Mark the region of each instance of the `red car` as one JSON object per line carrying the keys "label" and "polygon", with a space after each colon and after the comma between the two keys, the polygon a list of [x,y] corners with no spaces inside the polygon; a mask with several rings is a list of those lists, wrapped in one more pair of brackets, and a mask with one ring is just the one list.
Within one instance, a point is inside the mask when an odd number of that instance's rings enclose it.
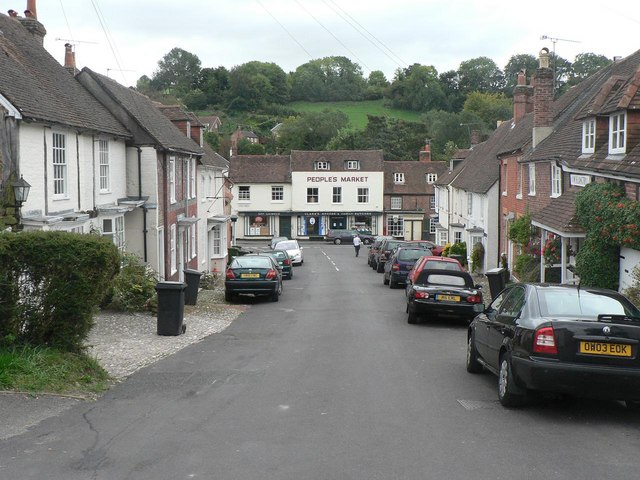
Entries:
{"label": "red car", "polygon": [[441,256],[444,249],[444,247],[440,245],[434,244],[436,243],[426,240],[412,240],[410,241],[405,241],[412,247],[419,246],[423,248],[427,248],[431,251],[434,256]]}
{"label": "red car", "polygon": [[428,256],[424,255],[418,259],[409,273],[406,280],[407,288],[407,292],[409,287],[422,270],[427,269],[440,269],[452,271],[464,271],[464,269],[460,262],[454,258],[437,256]]}

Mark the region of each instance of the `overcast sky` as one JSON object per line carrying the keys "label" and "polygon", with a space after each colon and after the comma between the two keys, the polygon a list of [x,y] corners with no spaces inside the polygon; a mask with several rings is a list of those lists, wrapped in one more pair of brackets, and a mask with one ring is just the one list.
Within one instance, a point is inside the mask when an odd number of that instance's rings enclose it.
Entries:
{"label": "overcast sky", "polygon": [[[428,0],[109,0],[38,0],[37,5],[38,18],[48,31],[44,46],[62,63],[64,59],[64,43],[68,40],[75,44],[78,68],[87,67],[132,86],[141,75],[153,75],[159,60],[173,48],[178,47],[197,55],[204,67],[231,67],[255,60],[275,63],[288,72],[312,59],[330,56],[344,56],[359,64],[367,77],[371,70],[382,70],[390,81],[396,69],[416,63],[435,66],[439,73],[457,69],[462,61],[482,56],[492,58],[502,70],[512,55],[524,53],[536,55],[545,46],[572,62],[578,53],[591,52],[609,57],[629,55],[640,48],[640,11],[635,7],[637,0],[619,0],[610,4],[601,1],[583,0],[579,2],[558,0],[510,1]],[[22,13],[27,0],[5,0],[3,13],[12,8]]]}

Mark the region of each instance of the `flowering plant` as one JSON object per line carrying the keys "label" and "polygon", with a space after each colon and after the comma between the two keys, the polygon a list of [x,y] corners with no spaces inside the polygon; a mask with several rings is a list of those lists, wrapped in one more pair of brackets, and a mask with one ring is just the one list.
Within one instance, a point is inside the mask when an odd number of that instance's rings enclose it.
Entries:
{"label": "flowering plant", "polygon": [[544,259],[545,265],[550,266],[554,265],[560,262],[561,256],[561,241],[559,237],[554,237],[547,240],[544,246],[542,254]]}

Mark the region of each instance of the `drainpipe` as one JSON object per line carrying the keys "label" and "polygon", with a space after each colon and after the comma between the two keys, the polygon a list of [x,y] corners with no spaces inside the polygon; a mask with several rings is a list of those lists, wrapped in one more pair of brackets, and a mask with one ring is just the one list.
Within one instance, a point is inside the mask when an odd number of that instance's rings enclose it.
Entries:
{"label": "drainpipe", "polygon": [[79,134],[80,133],[76,132],[76,157],[77,181],[77,191],[78,189],[77,198],[77,210],[80,211],[81,207],[81,176],[80,165],[79,142]]}
{"label": "drainpipe", "polygon": [[[148,210],[145,204],[142,209],[143,213],[143,261],[146,263],[148,260],[148,239],[147,216]],[[142,200],[142,182],[141,147],[137,147],[138,174],[138,198]]]}
{"label": "drainpipe", "polygon": [[95,146],[96,140],[95,135],[92,135],[92,186],[93,184],[92,193],[92,204],[94,210],[96,207],[96,163]]}
{"label": "drainpipe", "polygon": [[[170,239],[170,225],[167,224],[168,214],[168,199],[167,164],[168,160],[167,155],[167,150],[163,150],[163,163],[162,167],[163,173],[162,177],[163,189],[163,225],[165,234],[162,248],[164,252],[164,263],[163,267],[165,274],[165,279],[172,274],[169,267],[169,271],[167,271],[167,261],[169,258],[169,265],[171,264],[167,250],[167,235]],[[177,244],[177,237],[176,242]]]}

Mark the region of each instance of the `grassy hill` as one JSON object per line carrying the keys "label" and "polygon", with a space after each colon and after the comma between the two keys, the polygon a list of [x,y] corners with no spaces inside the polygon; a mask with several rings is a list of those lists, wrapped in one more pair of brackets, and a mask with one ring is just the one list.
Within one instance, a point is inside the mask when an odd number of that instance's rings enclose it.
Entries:
{"label": "grassy hill", "polygon": [[287,106],[299,112],[320,112],[326,109],[342,111],[348,116],[352,127],[355,129],[361,130],[365,128],[367,123],[367,115],[383,116],[416,122],[420,120],[420,113],[403,110],[394,109],[385,107],[382,100],[368,100],[370,101],[352,102],[292,102]]}

